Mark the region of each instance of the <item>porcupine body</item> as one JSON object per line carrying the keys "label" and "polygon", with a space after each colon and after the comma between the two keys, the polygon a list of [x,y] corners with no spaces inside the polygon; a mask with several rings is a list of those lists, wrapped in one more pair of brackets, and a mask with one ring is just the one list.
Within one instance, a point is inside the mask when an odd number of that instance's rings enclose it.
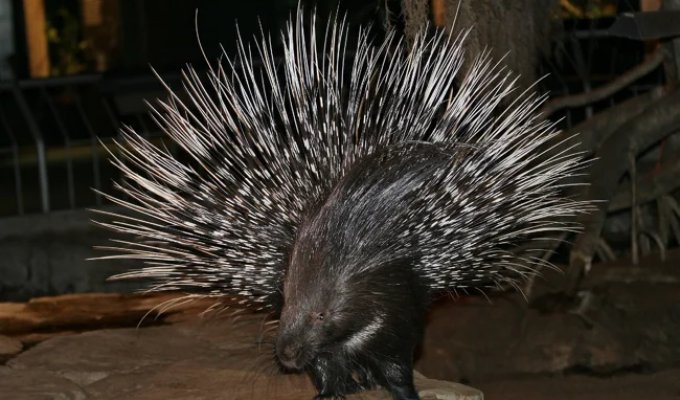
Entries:
{"label": "porcupine body", "polygon": [[[137,237],[117,247],[118,256],[146,261],[141,269],[122,274],[118,278],[152,278],[156,283],[151,290],[182,290],[210,295],[239,295],[249,306],[273,309],[280,317],[275,349],[278,361],[285,369],[308,372],[321,397],[337,397],[381,384],[397,399],[418,399],[412,379],[413,351],[422,338],[425,309],[435,293],[511,284],[542,262],[513,250],[528,240],[574,229],[574,225],[564,222],[585,208],[561,195],[562,180],[581,168],[578,155],[544,150],[558,132],[535,114],[541,100],[516,92],[506,73],[483,53],[462,73],[464,36],[452,37],[444,33],[418,37],[407,46],[389,34],[384,41],[372,44],[366,31],[359,33],[353,57],[346,55],[347,30],[343,23],[334,22],[318,37],[313,17],[307,29],[300,14],[283,33],[284,61],[279,69],[267,38],[251,48],[240,42],[237,57],[211,67],[205,80],[189,67],[185,73],[185,97],[170,92],[170,100],[158,103],[153,114],[158,123],[191,160],[185,164],[128,129],[113,158],[125,177],[118,187],[127,198],[107,197],[138,215],[121,215],[107,227]],[[254,67],[254,52],[263,66]]]}

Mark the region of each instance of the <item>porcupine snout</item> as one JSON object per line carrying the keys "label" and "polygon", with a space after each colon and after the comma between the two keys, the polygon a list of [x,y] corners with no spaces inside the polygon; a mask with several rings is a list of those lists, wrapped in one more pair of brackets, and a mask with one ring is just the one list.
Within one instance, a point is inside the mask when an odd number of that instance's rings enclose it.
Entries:
{"label": "porcupine snout", "polygon": [[299,337],[295,337],[294,335],[282,334],[277,339],[275,347],[277,357],[282,366],[287,370],[296,371],[303,369],[306,364],[311,360],[310,353],[307,349],[307,347]]}
{"label": "porcupine snout", "polygon": [[[288,371],[298,371],[302,370],[315,358],[319,351],[320,345],[323,341],[323,332],[313,316],[317,314],[299,310],[306,310],[310,307],[300,305],[299,302],[292,299],[288,299],[288,303],[284,304],[279,321],[277,336],[275,344],[275,354],[281,366]],[[304,301],[309,302],[309,296],[305,296]]]}

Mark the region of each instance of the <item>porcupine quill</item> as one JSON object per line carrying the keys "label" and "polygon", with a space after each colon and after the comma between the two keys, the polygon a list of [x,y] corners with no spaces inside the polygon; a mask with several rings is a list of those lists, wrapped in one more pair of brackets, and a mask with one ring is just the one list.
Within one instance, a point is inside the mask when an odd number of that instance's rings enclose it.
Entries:
{"label": "porcupine quill", "polygon": [[[523,243],[578,229],[571,219],[588,208],[564,195],[565,179],[580,173],[582,155],[550,145],[559,131],[537,113],[544,98],[516,92],[515,82],[500,64],[492,62],[488,53],[479,54],[463,71],[465,34],[421,34],[407,45],[392,33],[374,43],[368,30],[359,30],[355,46],[350,46],[346,21],[331,21],[319,42],[314,14],[306,27],[300,11],[282,33],[283,65],[276,64],[270,39],[264,35],[252,48],[239,39],[237,55],[210,66],[205,80],[189,65],[183,72],[183,97],[168,88],[169,100],[157,102],[151,116],[191,161],[182,162],[127,127],[112,153],[112,161],[125,178],[116,186],[121,195],[105,197],[135,214],[115,214],[117,220],[102,225],[136,239],[120,242],[111,258],[131,258],[145,262],[141,268],[114,277],[153,279],[151,290],[181,290],[189,293],[238,296],[246,306],[269,309],[280,315],[275,350],[278,362],[286,370],[308,372],[321,398],[332,398],[381,385],[396,399],[417,399],[412,373],[414,349],[422,339],[425,309],[435,294],[513,284],[547,263],[515,250]],[[356,47],[353,56],[347,55],[347,47]]]}

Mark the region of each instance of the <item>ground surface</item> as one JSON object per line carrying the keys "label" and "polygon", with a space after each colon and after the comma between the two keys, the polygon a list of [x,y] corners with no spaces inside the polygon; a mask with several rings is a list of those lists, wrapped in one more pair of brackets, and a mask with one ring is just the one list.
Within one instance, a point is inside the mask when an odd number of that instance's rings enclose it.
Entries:
{"label": "ground surface", "polygon": [[[309,399],[315,394],[307,379],[299,375],[282,375],[275,373],[266,345],[258,347],[251,338],[259,330],[260,318],[246,317],[235,324],[229,321],[185,322],[155,327],[100,330],[53,337],[30,348],[9,360],[0,370],[0,391],[3,399],[140,399]],[[680,399],[680,369],[671,369],[647,374],[632,373],[603,378],[574,375],[550,377],[537,376],[508,380],[479,382],[475,385],[484,392],[486,399],[589,399]],[[429,388],[439,395],[423,399],[482,399],[475,391],[461,386],[448,387],[443,382],[419,380],[418,386],[422,394]],[[385,393],[376,392],[357,397],[364,399],[387,399]]]}
{"label": "ground surface", "polygon": [[[254,342],[261,323],[261,316],[246,316],[236,323],[222,320],[205,323],[181,323],[137,329],[110,329],[53,337],[43,341],[9,360],[4,367],[0,367],[0,392],[3,399],[134,399],[139,400],[172,399],[310,399],[316,394],[304,375],[282,375],[275,370],[268,345],[259,346]],[[424,399],[481,400],[482,396],[477,390],[453,383],[429,380],[421,377],[416,381]],[[385,391],[375,391],[356,397],[363,399],[387,399]]]}
{"label": "ground surface", "polygon": [[[431,379],[465,382],[483,391],[486,399],[590,399],[680,399],[680,259],[676,253],[669,260],[636,267],[624,265],[601,266],[587,278],[576,297],[566,299],[553,293],[552,285],[560,285],[548,275],[530,294],[530,306],[518,295],[467,298],[439,303],[431,312],[424,345],[416,369]],[[305,376],[277,374],[272,359],[270,334],[262,334],[268,327],[262,314],[229,315],[234,309],[214,310],[201,317],[197,316],[215,301],[177,302],[170,296],[108,295],[92,294],[35,299],[27,303],[0,303],[0,399],[285,399],[312,398],[313,390]],[[426,399],[436,392],[440,399],[480,398],[476,391],[438,381],[417,380],[417,385]],[[151,312],[138,329],[134,327],[149,310],[158,309],[159,304],[176,306],[159,318]],[[384,391],[362,395],[364,399],[386,398]]]}
{"label": "ground surface", "polygon": [[570,399],[589,400],[637,400],[650,399],[676,400],[680,399],[680,369],[672,369],[659,372],[646,374],[633,373],[619,375],[607,378],[584,376],[534,377],[526,379],[516,379],[504,381],[480,383],[476,386],[484,392],[485,399],[520,400],[566,400]]}

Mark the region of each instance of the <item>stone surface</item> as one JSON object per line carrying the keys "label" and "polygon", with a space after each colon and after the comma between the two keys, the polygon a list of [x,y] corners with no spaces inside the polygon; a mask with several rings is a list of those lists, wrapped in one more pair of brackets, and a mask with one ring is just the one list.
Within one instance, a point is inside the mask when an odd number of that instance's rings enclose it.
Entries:
{"label": "stone surface", "polygon": [[10,356],[19,353],[23,349],[23,345],[21,341],[17,340],[17,339],[6,336],[0,335],[0,357]]}
{"label": "stone surface", "polygon": [[[256,341],[262,322],[262,315],[244,315],[236,322],[233,318],[204,322],[195,321],[136,329],[110,329],[50,338],[11,359],[0,371],[0,393],[12,393],[12,399],[156,399],[311,399],[315,393],[307,377],[299,374],[281,374],[276,370],[270,345],[259,345]],[[416,382],[425,400],[482,400],[480,391],[462,385],[432,380],[419,376]],[[366,400],[390,398],[385,391],[378,390],[347,397]]]}
{"label": "stone surface", "polygon": [[416,365],[417,369],[432,378],[476,383],[523,375],[575,373],[605,376],[634,371],[654,371],[670,368],[680,368],[680,334],[680,305],[680,252],[675,251],[665,262],[648,262],[637,267],[625,264],[611,265],[597,264],[584,284],[579,297],[570,299],[554,294],[559,286],[560,273],[547,273],[532,297],[530,308],[522,295],[490,295],[490,300],[479,297],[462,298],[457,302],[445,302],[433,308],[429,319],[422,355]]}
{"label": "stone surface", "polygon": [[3,399],[22,400],[79,400],[88,398],[86,391],[82,388],[69,380],[54,373],[47,372],[40,370],[23,370],[4,367],[0,367],[0,391],[3,395]]}
{"label": "stone surface", "polygon": [[[668,377],[679,376],[680,360],[680,289],[677,253],[666,262],[668,268],[652,263],[637,267],[626,265],[597,265],[584,284],[579,298],[565,299],[552,293],[560,286],[548,274],[534,290],[528,307],[521,295],[490,295],[490,302],[481,297],[466,297],[454,302],[446,301],[433,307],[417,369],[430,378],[468,382],[483,389],[489,398],[541,398],[564,399],[578,397],[608,399],[607,389],[618,393],[616,398],[669,398],[668,393],[680,393],[677,383]],[[28,398],[127,398],[138,399],[173,398],[309,398],[314,393],[305,376],[275,374],[271,345],[271,334],[263,335],[264,315],[245,314],[234,318],[231,308],[207,313],[202,320],[195,316],[215,302],[213,298],[186,304],[169,295],[154,296],[86,294],[35,299],[27,303],[0,303],[0,333],[22,341],[28,350],[10,359],[0,370],[0,394],[10,393]],[[442,387],[453,387],[459,398],[468,392],[452,383],[418,379],[417,385],[425,399],[448,398]],[[92,330],[117,326],[134,327],[146,313],[159,308],[167,312],[158,319],[152,311],[138,329]],[[622,392],[616,382],[623,388],[636,383],[650,388],[648,397],[633,389]],[[389,399],[385,391],[362,394],[363,399]],[[568,382],[584,385],[557,393],[550,386],[560,387]],[[163,304],[178,306],[167,311]],[[434,396],[427,390],[439,388]]]}
{"label": "stone surface", "polygon": [[569,400],[573,399],[584,400],[607,400],[611,399],[622,400],[676,400],[680,398],[680,368],[650,373],[639,374],[633,373],[624,373],[607,377],[598,377],[578,375],[556,376],[534,376],[517,379],[485,382],[478,385],[488,399],[517,400]]}
{"label": "stone surface", "polygon": [[23,343],[15,338],[10,337],[6,336],[0,334],[0,365],[15,355],[21,352],[23,348]]}
{"label": "stone surface", "polygon": [[480,390],[459,383],[432,379],[428,379],[416,371],[415,374],[415,382],[422,400],[483,400],[484,396]]}

